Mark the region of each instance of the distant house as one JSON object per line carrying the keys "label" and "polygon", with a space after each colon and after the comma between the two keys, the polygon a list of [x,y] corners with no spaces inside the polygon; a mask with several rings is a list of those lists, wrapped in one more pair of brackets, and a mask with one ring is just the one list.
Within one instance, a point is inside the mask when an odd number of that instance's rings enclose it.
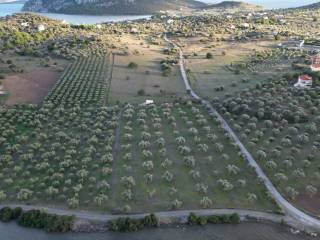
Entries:
{"label": "distant house", "polygon": [[168,18],[167,23],[170,24],[174,23],[174,20],[173,19],[169,19]]}
{"label": "distant house", "polygon": [[154,104],[154,100],[146,100],[145,103],[145,105],[149,105]]}
{"label": "distant house", "polygon": [[138,34],[139,32],[139,30],[137,28],[133,27],[132,29],[131,27],[130,33],[133,34]]}
{"label": "distant house", "polygon": [[27,22],[22,22],[21,25],[23,27],[28,27],[29,25],[29,23]]}
{"label": "distant house", "polygon": [[41,24],[37,26],[37,28],[38,32],[42,32],[42,31],[46,30],[46,27],[43,25]]}
{"label": "distant house", "polygon": [[311,57],[311,59],[312,63],[310,67],[313,72],[319,72],[320,70],[320,56],[318,53],[318,55]]}
{"label": "distant house", "polygon": [[298,79],[298,81],[294,86],[294,87],[299,88],[308,88],[312,87],[313,80],[311,76],[307,75],[300,75]]}
{"label": "distant house", "polygon": [[242,26],[240,27],[245,28],[249,28],[250,27],[249,23],[244,23],[240,25]]}
{"label": "distant house", "polygon": [[149,106],[154,104],[154,100],[147,100],[140,105],[144,106]]}

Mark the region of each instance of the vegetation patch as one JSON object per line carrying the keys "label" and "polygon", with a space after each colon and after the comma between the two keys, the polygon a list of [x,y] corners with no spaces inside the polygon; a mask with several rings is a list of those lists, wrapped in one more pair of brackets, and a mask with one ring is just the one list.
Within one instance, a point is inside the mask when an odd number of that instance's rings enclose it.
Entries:
{"label": "vegetation patch", "polygon": [[22,212],[22,213],[18,221],[18,224],[25,227],[35,228],[42,229],[48,232],[67,232],[71,230],[74,221],[74,217],[72,216],[66,216],[51,214],[49,214],[40,210],[28,210],[30,211]]}
{"label": "vegetation patch", "polygon": [[158,227],[159,226],[159,222],[157,218],[154,214],[151,214],[141,219],[124,218],[120,218],[116,220],[109,221],[109,224],[110,230],[120,232],[133,232],[145,229],[146,228]]}
{"label": "vegetation patch", "polygon": [[320,100],[318,92],[320,88],[314,83],[314,88],[305,90],[294,88],[291,82],[288,82],[286,77],[268,84],[258,85],[254,88],[240,93],[236,96],[227,99],[220,103],[216,102],[216,106],[229,122],[235,131],[253,154],[255,158],[274,184],[287,199],[294,202],[302,196],[305,201],[309,201],[311,208],[303,205],[308,211],[319,214],[319,210],[316,203],[319,199],[318,193],[320,176],[319,167],[319,148],[320,144],[319,131],[319,106]]}
{"label": "vegetation patch", "polygon": [[216,215],[204,216],[199,216],[194,213],[190,213],[190,214],[188,217],[188,224],[191,225],[200,225],[202,226],[208,224],[208,223],[213,224],[236,224],[240,223],[240,217],[239,215],[235,213],[231,214]]}

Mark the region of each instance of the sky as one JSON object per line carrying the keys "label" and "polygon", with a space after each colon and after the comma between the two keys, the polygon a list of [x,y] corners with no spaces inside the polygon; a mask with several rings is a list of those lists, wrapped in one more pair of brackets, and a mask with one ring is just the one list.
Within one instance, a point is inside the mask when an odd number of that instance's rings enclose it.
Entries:
{"label": "sky", "polygon": [[[296,7],[310,4],[315,3],[320,1],[320,0],[241,0],[245,2],[257,4],[265,7],[266,8],[281,8]],[[207,3],[218,3],[224,0],[200,0]]]}

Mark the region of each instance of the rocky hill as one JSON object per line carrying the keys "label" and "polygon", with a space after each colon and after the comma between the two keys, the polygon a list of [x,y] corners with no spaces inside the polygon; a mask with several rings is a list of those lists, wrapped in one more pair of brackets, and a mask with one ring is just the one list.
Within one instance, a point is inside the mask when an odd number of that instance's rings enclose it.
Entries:
{"label": "rocky hill", "polygon": [[246,10],[262,10],[263,8],[263,7],[258,5],[252,4],[247,3],[239,1],[225,1],[215,4],[213,4],[203,7],[203,9],[220,9],[224,10],[229,9]]}
{"label": "rocky hill", "polygon": [[307,5],[297,8],[300,9],[320,9],[320,2],[318,2],[316,3]]}
{"label": "rocky hill", "polygon": [[43,12],[65,13],[70,14],[93,14],[97,15],[110,14],[115,14],[119,15],[124,14],[152,14],[158,12],[162,10],[177,10],[181,8],[197,8],[206,6],[206,4],[199,2],[195,0],[29,0],[24,6],[24,11]]}

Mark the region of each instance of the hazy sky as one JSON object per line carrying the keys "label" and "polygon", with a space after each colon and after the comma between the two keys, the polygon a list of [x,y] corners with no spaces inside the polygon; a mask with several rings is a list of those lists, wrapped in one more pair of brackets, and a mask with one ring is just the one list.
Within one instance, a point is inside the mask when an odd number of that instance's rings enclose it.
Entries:
{"label": "hazy sky", "polygon": [[[267,8],[280,8],[295,7],[309,4],[317,2],[319,2],[320,0],[241,0],[250,3],[254,3],[260,5],[261,5]],[[222,1],[224,0],[200,0],[207,3],[217,3]]]}

